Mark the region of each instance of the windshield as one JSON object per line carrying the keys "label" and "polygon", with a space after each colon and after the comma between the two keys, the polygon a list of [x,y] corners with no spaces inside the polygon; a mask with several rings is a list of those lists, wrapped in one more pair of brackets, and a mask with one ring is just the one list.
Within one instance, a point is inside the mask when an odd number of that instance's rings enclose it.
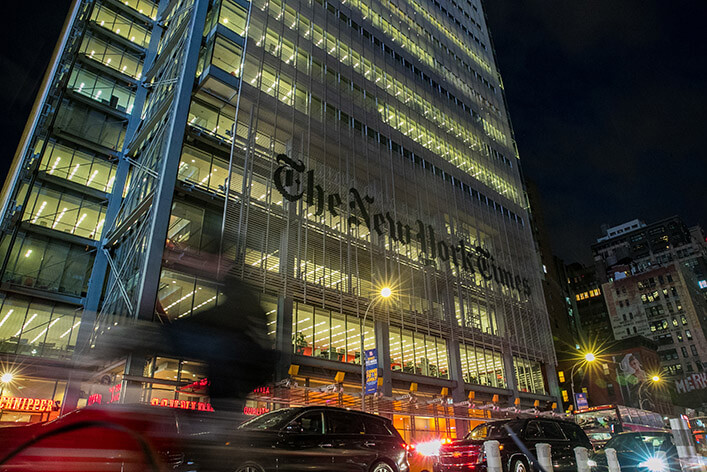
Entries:
{"label": "windshield", "polygon": [[658,451],[664,451],[669,454],[674,448],[671,435],[667,434],[657,434],[653,433],[641,434],[632,434],[623,434],[616,436],[606,443],[606,447],[615,449],[618,451],[624,451],[639,452],[648,454],[652,454]]}
{"label": "windshield", "polygon": [[615,409],[610,409],[587,412],[576,413],[574,417],[576,423],[584,430],[611,430],[611,425],[615,425],[618,424],[618,417]]}
{"label": "windshield", "polygon": [[294,409],[290,408],[286,408],[259,415],[245,422],[238,426],[238,429],[246,429],[261,430],[278,429],[282,424],[290,419],[293,414]]}

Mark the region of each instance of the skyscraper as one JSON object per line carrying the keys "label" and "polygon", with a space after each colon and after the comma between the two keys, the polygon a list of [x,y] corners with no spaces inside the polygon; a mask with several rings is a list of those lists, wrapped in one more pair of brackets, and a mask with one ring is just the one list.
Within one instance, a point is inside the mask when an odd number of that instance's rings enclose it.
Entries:
{"label": "skyscraper", "polygon": [[[344,398],[359,395],[362,330],[366,349],[377,348],[380,398],[369,400],[383,414],[383,399],[405,398],[420,405],[459,404],[473,394],[476,404],[552,401],[557,397],[554,350],[541,284],[542,273],[532,235],[520,167],[485,18],[480,1],[373,0],[173,0],[154,4],[145,0],[76,1],[3,194],[1,349],[12,359],[65,359],[101,340],[94,336],[126,317],[168,322],[220,303],[216,273],[229,272],[250,284],[266,309],[273,344],[286,354],[275,380],[293,376],[303,389],[341,383]],[[139,401],[190,396],[179,387],[200,377],[199,365],[186,359],[129,359],[110,374],[118,386],[142,378]],[[443,407],[413,419],[414,412],[397,415],[395,424],[409,437],[419,427],[450,434],[470,413]],[[23,380],[54,379],[54,400],[59,399],[65,380],[56,369],[44,369]],[[191,270],[186,260],[216,260],[213,279]],[[383,301],[376,293],[388,286],[394,295]]]}

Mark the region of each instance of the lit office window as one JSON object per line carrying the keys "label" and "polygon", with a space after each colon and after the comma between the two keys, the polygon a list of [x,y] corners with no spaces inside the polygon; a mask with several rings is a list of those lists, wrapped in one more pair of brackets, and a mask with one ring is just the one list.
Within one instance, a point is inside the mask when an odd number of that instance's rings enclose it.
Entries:
{"label": "lit office window", "polygon": [[544,394],[546,393],[541,364],[538,362],[514,357],[514,368],[517,381],[517,386],[519,391],[524,392]]}
{"label": "lit office window", "polygon": [[1,299],[0,318],[0,352],[36,356],[65,358],[71,356],[70,352],[75,346],[80,320],[80,314],[76,308],[70,306],[35,303],[13,297]]}
{"label": "lit office window", "polygon": [[95,239],[99,238],[105,222],[105,206],[97,201],[86,199],[80,196],[43,187],[37,184],[33,188],[24,215],[24,221],[50,229],[76,235],[84,238]]}
{"label": "lit office window", "polygon": [[226,0],[222,2],[219,18],[219,23],[223,25],[240,36],[244,36],[246,31],[247,19],[247,13],[245,9],[239,5],[230,1]]}
{"label": "lit office window", "polygon": [[90,276],[93,259],[93,253],[86,250],[84,246],[73,245],[57,240],[48,240],[41,237],[24,235],[19,236],[11,252],[7,270],[4,275],[4,282],[43,290],[54,291],[73,296],[85,296],[88,280]]}
{"label": "lit office window", "polygon": [[506,380],[502,354],[482,347],[477,347],[460,343],[460,354],[462,366],[462,371],[465,382],[502,388],[506,388]]}
{"label": "lit office window", "polygon": [[39,170],[47,175],[65,180],[105,192],[111,192],[115,178],[115,165],[106,161],[101,158],[54,142],[49,142],[41,161]]}
{"label": "lit office window", "polygon": [[[360,349],[361,321],[358,317],[339,313],[324,309],[316,308],[297,302],[293,308],[293,350],[297,354],[322,358],[342,362],[360,364]],[[367,320],[364,329],[364,349],[370,349],[375,348],[375,337],[374,326],[372,320]]]}
{"label": "lit office window", "polygon": [[444,339],[397,327],[390,326],[390,344],[391,366],[392,370],[428,376],[446,378],[448,377],[448,363],[446,345]]}
{"label": "lit office window", "polygon": [[156,309],[157,313],[170,319],[182,318],[215,306],[217,297],[217,288],[216,284],[193,276],[163,269],[161,277]]}

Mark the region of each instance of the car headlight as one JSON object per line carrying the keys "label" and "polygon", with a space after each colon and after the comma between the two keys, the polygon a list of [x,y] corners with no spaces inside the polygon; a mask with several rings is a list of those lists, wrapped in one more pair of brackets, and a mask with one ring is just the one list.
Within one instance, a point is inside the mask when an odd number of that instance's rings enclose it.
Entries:
{"label": "car headlight", "polygon": [[592,459],[588,459],[587,463],[588,467],[597,467],[598,465],[596,461]]}
{"label": "car headlight", "polygon": [[657,457],[652,457],[646,460],[639,463],[637,467],[646,468],[651,472],[665,472],[667,469],[667,465],[664,459]]}

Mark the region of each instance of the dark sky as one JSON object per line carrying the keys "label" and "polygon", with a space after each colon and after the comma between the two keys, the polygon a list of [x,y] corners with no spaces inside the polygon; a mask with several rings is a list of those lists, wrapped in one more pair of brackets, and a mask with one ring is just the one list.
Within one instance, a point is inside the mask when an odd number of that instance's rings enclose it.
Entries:
{"label": "dark sky", "polygon": [[554,251],[567,262],[590,259],[588,247],[600,233],[600,224],[615,225],[637,218],[650,222],[677,214],[689,225],[707,226],[707,154],[703,140],[707,137],[707,43],[704,36],[707,5],[704,1],[667,2],[650,0],[486,0],[487,12],[525,175],[538,184]]}
{"label": "dark sky", "polygon": [[[678,213],[688,225],[699,224],[707,228],[707,154],[702,140],[707,136],[707,43],[703,35],[707,6],[703,1],[661,2],[654,0],[523,0],[486,0],[486,7],[525,174],[538,184],[546,222],[557,254],[568,262],[589,259],[589,244],[599,235],[602,222],[614,225],[639,217],[649,223]],[[45,68],[56,41],[70,2],[66,0],[27,1],[3,10],[6,17],[0,45],[0,103],[1,114],[0,175],[4,175],[11,160]]]}

